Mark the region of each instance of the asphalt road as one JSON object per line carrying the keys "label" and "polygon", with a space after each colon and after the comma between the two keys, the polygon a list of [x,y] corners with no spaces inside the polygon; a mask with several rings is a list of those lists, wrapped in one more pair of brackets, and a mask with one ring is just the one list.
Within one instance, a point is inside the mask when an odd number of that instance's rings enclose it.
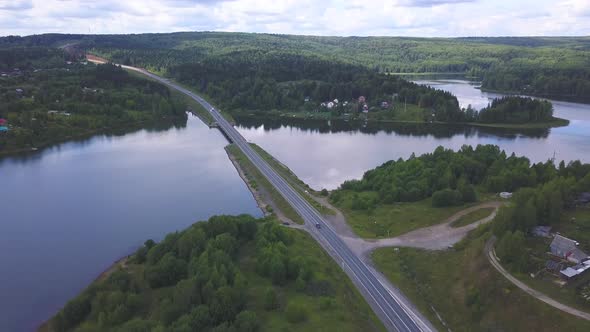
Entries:
{"label": "asphalt road", "polygon": [[[318,211],[314,208],[263,160],[250,146],[240,133],[208,102],[196,94],[168,80],[138,68],[123,66],[128,69],[138,71],[190,97],[207,109],[216,121],[219,127],[242,151],[280,193],[304,219],[306,229],[328,252],[341,266],[358,288],[388,330],[393,331],[433,331],[432,326],[418,313],[391,292],[379,281],[375,275],[351,250],[341,239],[327,222],[323,219]],[[319,229],[315,226],[319,224]]]}

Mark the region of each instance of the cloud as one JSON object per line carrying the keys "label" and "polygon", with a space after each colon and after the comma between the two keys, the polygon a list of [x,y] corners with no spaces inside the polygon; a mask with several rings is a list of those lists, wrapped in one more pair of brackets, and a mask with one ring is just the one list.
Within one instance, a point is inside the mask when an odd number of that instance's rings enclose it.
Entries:
{"label": "cloud", "polygon": [[336,35],[383,35],[441,37],[452,36],[552,35],[590,35],[590,1],[586,0],[355,0],[171,0],[5,0],[0,0],[0,35],[17,34],[23,35],[51,32],[78,33],[128,33],[165,32],[195,30],[213,30],[297,34]]}
{"label": "cloud", "polygon": [[31,9],[33,6],[32,0],[0,0],[0,10],[22,10]]}
{"label": "cloud", "polygon": [[456,4],[476,2],[478,0],[404,0],[399,2],[401,3],[399,4],[411,7],[430,7],[444,5],[451,5]]}

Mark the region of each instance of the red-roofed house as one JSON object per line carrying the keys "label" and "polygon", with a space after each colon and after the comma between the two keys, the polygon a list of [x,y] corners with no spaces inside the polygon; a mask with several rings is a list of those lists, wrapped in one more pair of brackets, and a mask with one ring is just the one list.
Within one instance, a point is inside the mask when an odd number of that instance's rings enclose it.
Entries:
{"label": "red-roofed house", "polygon": [[0,126],[5,125],[6,125],[7,121],[6,119],[0,118]]}

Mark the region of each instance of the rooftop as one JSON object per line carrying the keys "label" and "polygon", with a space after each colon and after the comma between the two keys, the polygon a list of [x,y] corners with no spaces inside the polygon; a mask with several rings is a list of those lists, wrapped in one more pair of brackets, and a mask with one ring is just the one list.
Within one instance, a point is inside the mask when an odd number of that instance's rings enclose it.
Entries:
{"label": "rooftop", "polygon": [[557,234],[554,238],[550,246],[553,253],[566,253],[572,251],[572,250],[577,248],[578,243],[574,240],[565,237],[561,235]]}

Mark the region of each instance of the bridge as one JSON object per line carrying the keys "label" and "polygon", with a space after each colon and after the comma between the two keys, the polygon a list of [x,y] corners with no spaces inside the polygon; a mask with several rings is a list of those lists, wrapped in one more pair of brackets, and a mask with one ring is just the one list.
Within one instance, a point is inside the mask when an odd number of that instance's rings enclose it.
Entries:
{"label": "bridge", "polygon": [[211,104],[198,95],[171,81],[160,77],[145,70],[127,66],[121,67],[139,72],[176,90],[188,96],[204,107],[209,112],[216,122],[218,127],[229,140],[235,144],[260,171],[302,218],[305,223],[304,227],[307,231],[330,255],[350,278],[388,330],[403,332],[434,331],[432,325],[418,312],[409,304],[405,303],[406,299],[390,290],[381,282],[376,272],[369,267],[358,257],[352,251],[343,241],[315,208],[311,205],[277,173],[268,164],[248,143],[244,138]]}

